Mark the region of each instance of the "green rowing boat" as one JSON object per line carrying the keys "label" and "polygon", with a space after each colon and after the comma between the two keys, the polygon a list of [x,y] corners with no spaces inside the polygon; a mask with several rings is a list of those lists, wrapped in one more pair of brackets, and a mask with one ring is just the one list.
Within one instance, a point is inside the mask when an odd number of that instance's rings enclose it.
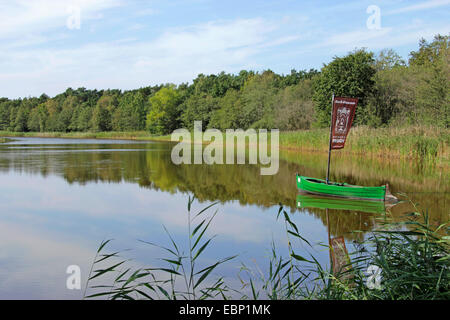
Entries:
{"label": "green rowing boat", "polygon": [[389,191],[387,185],[376,187],[369,187],[357,186],[344,183],[327,182],[320,179],[301,176],[296,174],[297,187],[307,193],[317,195],[337,197],[341,198],[365,200],[381,201],[390,200],[392,196]]}
{"label": "green rowing boat", "polygon": [[340,149],[344,148],[345,142],[353,121],[354,116],[358,100],[357,98],[335,97],[333,92],[332,98],[331,119],[329,145],[327,175],[325,180],[296,175],[296,182],[299,189],[307,193],[322,196],[327,196],[351,199],[364,200],[396,202],[397,198],[392,195],[389,191],[388,185],[376,187],[367,187],[351,185],[346,183],[329,182],[331,153],[332,149]]}

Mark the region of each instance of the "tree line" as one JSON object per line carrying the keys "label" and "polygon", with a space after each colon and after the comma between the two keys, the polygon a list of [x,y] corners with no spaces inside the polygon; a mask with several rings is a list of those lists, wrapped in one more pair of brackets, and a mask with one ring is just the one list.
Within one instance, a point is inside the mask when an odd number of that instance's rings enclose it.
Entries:
{"label": "tree line", "polygon": [[126,91],[114,89],[102,90],[75,89],[70,88],[52,98],[46,95],[16,99],[0,98],[0,131],[33,132],[139,131],[147,130],[154,134],[167,134],[180,127],[192,129],[195,120],[203,120],[203,128],[231,129],[242,128],[278,128],[282,130],[297,130],[329,126],[332,94],[360,98],[354,124],[378,127],[422,124],[450,128],[450,57],[448,43],[448,36],[436,35],[432,41],[420,40],[418,50],[410,52],[408,61],[404,61],[397,53],[390,49],[382,51],[377,55],[364,49],[357,49],[342,57],[336,57],[319,70],[292,70],[290,74],[280,75],[270,70],[259,72],[244,70],[236,74],[198,75],[191,83],[173,84],[164,84]]}

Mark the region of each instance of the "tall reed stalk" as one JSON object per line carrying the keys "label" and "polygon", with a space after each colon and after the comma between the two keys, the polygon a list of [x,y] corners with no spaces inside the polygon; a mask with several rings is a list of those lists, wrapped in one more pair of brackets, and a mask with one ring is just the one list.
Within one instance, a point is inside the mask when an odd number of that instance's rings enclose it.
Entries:
{"label": "tall reed stalk", "polygon": [[[206,239],[206,233],[216,214],[217,210],[211,215],[207,215],[208,210],[217,204],[217,202],[210,204],[192,216],[191,210],[195,197],[189,197],[187,209],[188,241],[188,252],[181,251],[182,246],[177,244],[167,229],[163,227],[169,237],[170,246],[162,246],[142,239],[140,242],[163,249],[169,255],[161,259],[167,265],[162,267],[147,267],[134,270],[130,267],[120,271],[118,267],[123,265],[127,260],[120,259],[120,251],[108,254],[102,252],[109,240],[102,242],[96,254],[86,286],[85,293],[85,298],[92,298],[106,296],[111,299],[171,299],[175,300],[182,299],[192,300],[199,299],[215,298],[219,296],[226,299],[229,289],[221,276],[213,282],[209,281],[212,272],[219,266],[237,257],[232,256],[221,259],[210,265],[198,267],[198,261],[201,255],[210,244],[215,236]],[[111,285],[90,285],[92,279],[109,276]],[[110,263],[107,267],[96,267],[101,263]],[[86,296],[86,290],[96,291]],[[113,263],[109,262],[114,258],[120,260]],[[196,220],[201,220],[194,226],[193,224]]]}

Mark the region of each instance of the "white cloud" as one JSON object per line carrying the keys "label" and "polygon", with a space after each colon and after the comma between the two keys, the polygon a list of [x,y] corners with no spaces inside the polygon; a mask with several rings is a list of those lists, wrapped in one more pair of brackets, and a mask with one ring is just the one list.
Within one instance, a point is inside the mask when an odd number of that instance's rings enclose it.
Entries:
{"label": "white cloud", "polygon": [[[193,26],[168,30],[153,40],[148,42],[138,41],[117,41],[86,44],[80,47],[71,49],[30,49],[25,51],[5,50],[1,53],[0,67],[3,71],[0,77],[0,96],[18,96],[23,88],[21,83],[39,83],[34,90],[27,90],[30,95],[40,95],[42,90],[51,95],[64,91],[66,87],[111,88],[121,88],[126,89],[167,82],[178,82],[189,81],[199,73],[215,73],[225,70],[231,72],[257,66],[251,62],[251,57],[263,50],[266,45],[274,45],[269,34],[278,28],[275,24],[259,18],[254,19],[239,19],[231,21],[210,22]],[[293,41],[297,37],[287,36],[278,41],[283,42]]]}
{"label": "white cloud", "polygon": [[327,46],[340,47],[344,47],[348,48],[349,46],[356,47],[354,46],[361,47],[367,46],[371,42],[378,39],[384,39],[387,35],[391,33],[392,28],[382,28],[378,30],[373,30],[363,29],[356,31],[342,33],[333,35],[327,39],[325,43]]}
{"label": "white cloud", "polygon": [[302,37],[298,35],[287,35],[289,36],[284,36],[274,40],[270,42],[265,43],[259,46],[260,48],[273,47],[281,45],[295,41],[300,40]]}
{"label": "white cloud", "polygon": [[450,0],[429,0],[431,1],[426,1],[421,3],[408,6],[402,8],[396,9],[389,11],[386,13],[387,15],[394,14],[404,13],[409,12],[423,10],[435,8],[443,6],[450,5]]}
{"label": "white cloud", "polygon": [[142,9],[136,12],[136,16],[149,16],[156,15],[160,13],[160,11],[152,8],[144,8],[146,9]]}
{"label": "white cloud", "polygon": [[446,24],[430,26],[420,21],[414,23],[401,26],[389,27],[385,27],[378,30],[371,30],[363,28],[359,30],[350,32],[338,33],[330,36],[323,41],[315,44],[311,47],[323,48],[326,47],[331,48],[335,52],[348,52],[356,48],[367,48],[370,50],[376,50],[399,47],[405,45],[413,45],[418,43],[420,38],[430,39],[437,34],[446,34],[450,28],[450,24]]}
{"label": "white cloud", "polygon": [[0,3],[0,39],[11,38],[28,35],[29,33],[36,34],[56,28],[65,28],[67,19],[70,15],[69,9],[71,6],[81,9],[81,19],[87,19],[100,18],[99,14],[102,10],[120,5],[122,3],[118,0],[35,0],[31,1],[23,0],[14,0]]}

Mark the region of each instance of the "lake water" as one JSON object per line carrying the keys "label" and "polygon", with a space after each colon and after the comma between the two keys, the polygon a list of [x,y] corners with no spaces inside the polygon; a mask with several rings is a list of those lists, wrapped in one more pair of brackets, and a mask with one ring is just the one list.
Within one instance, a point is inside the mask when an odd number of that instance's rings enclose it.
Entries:
{"label": "lake water", "polygon": [[[327,154],[281,151],[279,172],[272,176],[261,176],[258,165],[176,165],[171,162],[170,154],[173,144],[160,142],[143,142],[112,140],[33,138],[15,138],[11,142],[0,144],[0,299],[81,299],[83,290],[70,290],[66,288],[67,267],[74,264],[80,266],[83,287],[101,240],[113,238],[107,250],[131,250],[123,252],[122,256],[132,259],[131,264],[142,267],[164,266],[159,258],[168,258],[162,250],[138,240],[143,240],[165,245],[170,245],[164,226],[186,251],[188,241],[187,222],[187,204],[189,195],[195,195],[197,199],[193,206],[193,213],[218,200],[217,214],[207,232],[208,236],[217,235],[198,261],[199,266],[209,265],[221,258],[237,254],[237,258],[215,270],[213,276],[224,276],[229,286],[240,290],[240,283],[237,276],[241,263],[267,270],[272,240],[281,254],[287,254],[287,238],[283,219],[276,219],[281,202],[303,236],[314,244],[313,250],[301,242],[292,242],[296,253],[307,256],[310,252],[323,264],[329,264],[329,252],[318,243],[328,244],[328,233],[332,237],[343,236],[348,246],[378,225],[377,219],[385,214],[402,221],[404,214],[415,210],[409,202],[402,202],[384,213],[371,209],[349,210],[345,208],[328,210],[317,208],[298,208],[295,173],[313,177],[325,177]],[[345,156],[344,150],[333,153],[331,180],[369,186],[388,183],[393,194],[403,193],[428,212],[435,225],[449,220],[450,176],[448,168],[421,163]],[[364,230],[355,234],[351,230]]]}

